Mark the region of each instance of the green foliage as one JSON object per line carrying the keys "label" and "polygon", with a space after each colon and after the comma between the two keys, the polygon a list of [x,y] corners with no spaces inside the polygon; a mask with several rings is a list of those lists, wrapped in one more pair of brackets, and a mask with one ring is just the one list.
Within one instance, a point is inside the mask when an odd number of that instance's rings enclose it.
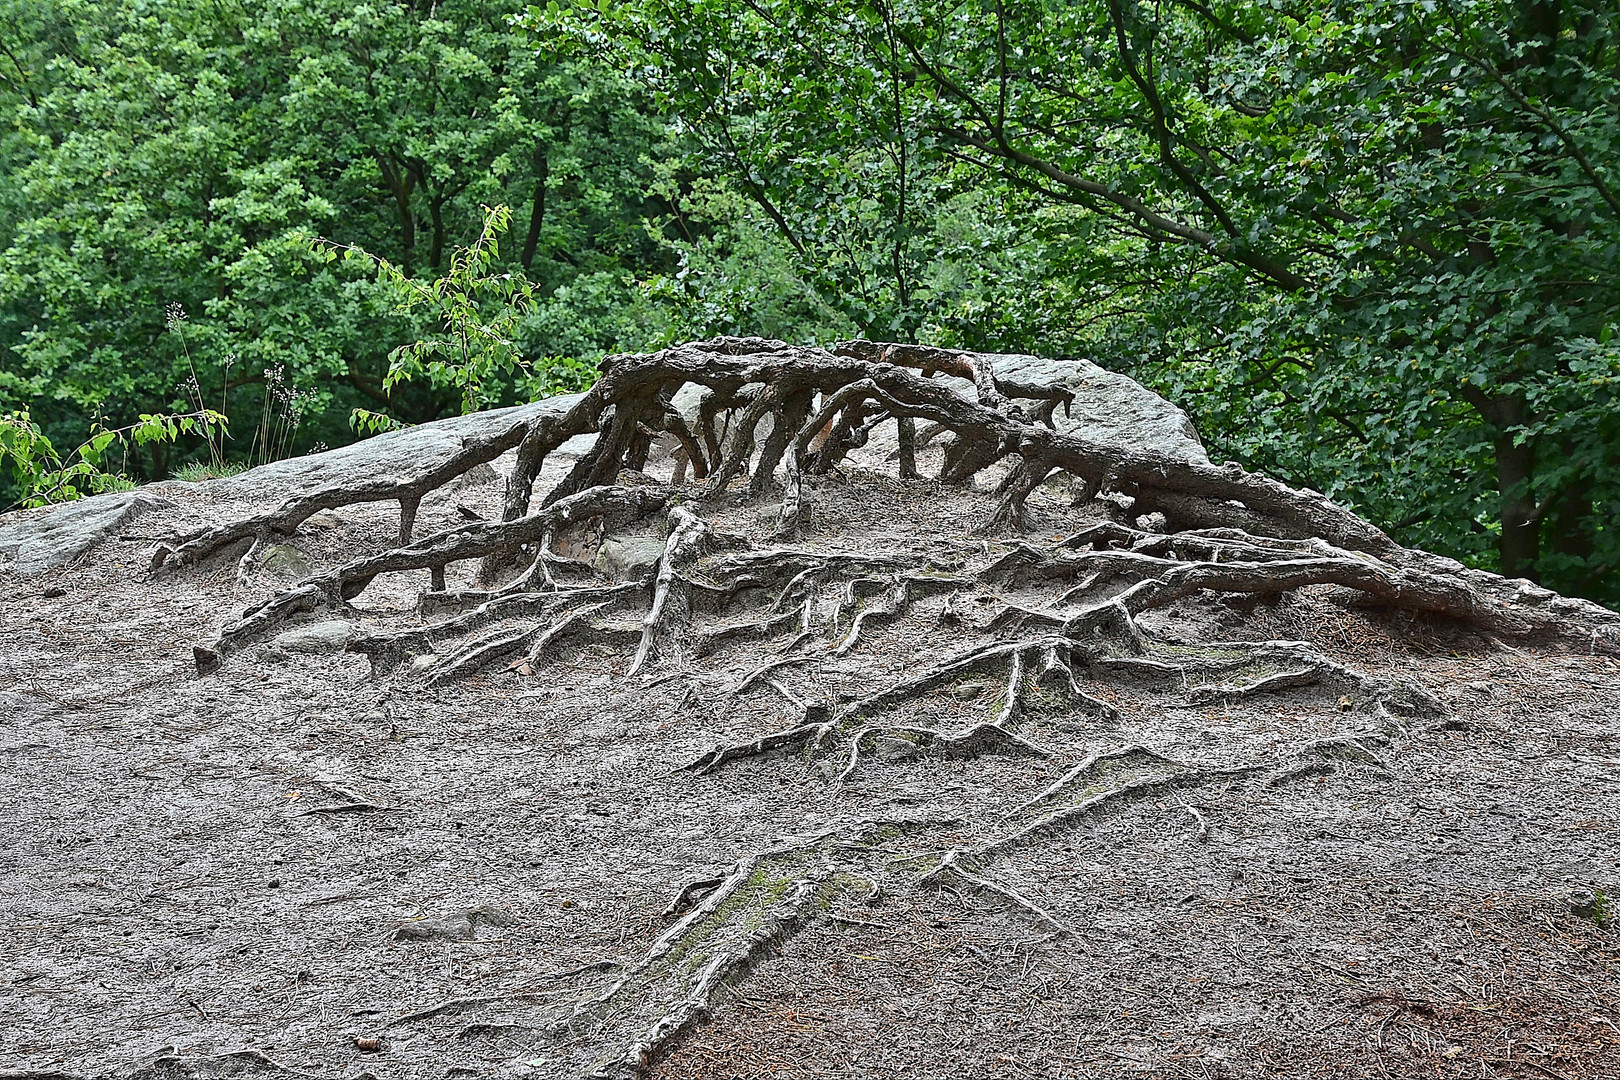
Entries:
{"label": "green foliage", "polygon": [[[424,375],[435,389],[450,388],[458,391],[462,413],[475,412],[493,399],[486,386],[498,377],[511,378],[528,367],[514,341],[517,326],[530,307],[535,287],[519,272],[498,272],[499,236],[510,225],[511,213],[505,205],[486,209],[483,227],[475,242],[452,253],[449,273],[425,283],[412,278],[385,259],[352,246],[316,241],[329,257],[371,262],[398,297],[395,312],[406,314],[423,311],[445,336],[422,339],[396,348],[389,355],[389,369],[382,382],[385,391]],[[377,427],[376,414],[355,412],[350,425]]]}
{"label": "green foliage", "polygon": [[531,7],[526,22],[624,69],[699,139],[709,165],[755,201],[799,260],[796,271],[867,333],[981,347],[1084,353],[1143,378],[1189,408],[1222,455],[1329,492],[1414,542],[1570,590],[1615,599],[1620,547],[1615,323],[1620,320],[1620,113],[1620,15],[1607,3],[1486,0],[1336,0],[1304,10],[1286,3],[1142,5],[1124,0],[965,1],[949,13],[909,0],[769,0],[740,8],[723,0],[631,0],[622,4]]}
{"label": "green foliage", "polygon": [[595,380],[597,372],[595,366],[577,357],[569,356],[544,357],[523,380],[524,395],[535,400],[560,394],[575,393],[587,390]]}
{"label": "green foliage", "polygon": [[244,462],[226,462],[219,464],[199,461],[185,464],[174,472],[173,478],[182,481],[196,483],[238,475],[248,468]]}
{"label": "green foliage", "polygon": [[[276,0],[254,5],[199,5],[168,0],[121,4],[91,0],[0,0],[0,71],[0,409],[26,409],[57,444],[78,443],[95,416],[195,410],[197,398],[238,418],[234,429],[261,434],[253,419],[282,414],[288,393],[299,395],[296,433],[209,447],[197,436],[132,455],[131,469],[147,479],[166,475],[185,458],[261,459],[315,443],[351,440],[345,418],[358,405],[416,422],[457,410],[465,389],[421,379],[390,394],[383,386],[397,345],[438,337],[438,313],[429,306],[400,310],[393,285],[368,266],[325,258],[306,241],[313,234],[379,254],[413,281],[446,277],[452,252],[480,235],[483,204],[516,208],[500,244],[503,269],[521,269],[537,290],[524,326],[545,312],[569,322],[568,302],[555,299],[578,279],[607,280],[614,307],[642,302],[632,277],[674,265],[645,223],[668,212],[646,185],[665,129],[615,73],[559,55],[508,23],[511,7],[477,0],[367,6],[330,0]],[[592,361],[606,349],[643,342],[585,334],[578,348],[530,348],[530,353]],[[168,305],[180,305],[190,317],[176,334],[167,323]]]}
{"label": "green foliage", "polygon": [[349,419],[350,426],[358,435],[367,436],[393,430],[398,430],[406,426],[396,419],[385,414],[357,407],[352,410]]}
{"label": "green foliage", "polygon": [[[536,287],[519,270],[499,268],[499,236],[511,222],[508,207],[485,208],[484,228],[473,244],[452,253],[449,273],[426,283],[409,277],[386,260],[354,247],[315,241],[331,257],[370,262],[397,295],[396,310],[405,313],[426,310],[443,331],[445,336],[419,340],[394,349],[383,384],[386,391],[424,375],[434,388],[451,387],[459,392],[462,413],[477,411],[516,390],[531,399],[584,390],[595,380],[596,367],[577,356],[559,355],[528,361],[520,336],[531,329]],[[359,434],[368,435],[405,426],[386,414],[357,407],[351,411],[350,426]]]}
{"label": "green foliage", "polygon": [[36,507],[75,500],[86,495],[126,489],[134,485],[127,477],[106,468],[111,449],[172,442],[184,435],[198,435],[209,441],[224,433],[225,416],[209,409],[182,415],[143,414],[137,423],[112,430],[97,423],[92,426],[90,436],[63,459],[25,410],[0,415],[0,467],[5,468],[22,495],[7,509]]}

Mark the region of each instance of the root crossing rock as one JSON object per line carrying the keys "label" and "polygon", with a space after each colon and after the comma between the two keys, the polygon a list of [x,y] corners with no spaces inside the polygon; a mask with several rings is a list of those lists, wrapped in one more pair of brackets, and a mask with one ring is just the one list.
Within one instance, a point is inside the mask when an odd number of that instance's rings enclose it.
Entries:
{"label": "root crossing rock", "polygon": [[[1514,665],[1589,665],[1595,681],[1620,652],[1620,614],[1398,545],[1374,525],[1319,494],[1209,459],[1170,404],[1130,390],[1141,423],[1114,423],[1071,364],[864,341],[822,350],[751,338],[726,338],[608,360],[586,394],[402,433],[274,471],[256,498],[251,473],[180,512],[152,505],[141,519],[161,538],[138,569],[138,587],[186,597],[192,681],[147,662],[184,708],[163,703],[108,793],[144,777],[192,796],[250,775],[257,837],[293,835],[299,850],[346,853],[308,879],[350,881],[329,897],[290,900],[279,871],[254,902],[286,923],[357,904],[341,935],[413,965],[408,996],[376,1014],[429,1040],[445,1061],[505,1061],[507,1029],[552,1076],[640,1077],[726,1068],[670,1059],[700,1052],[744,984],[769,984],[774,966],[837,953],[844,935],[874,934],[836,963],[880,963],[887,943],[935,933],[939,956],[1026,972],[1110,973],[1096,993],[1114,993],[1121,956],[1153,957],[1137,996],[1179,986],[1218,960],[1200,926],[1249,904],[1252,928],[1282,917],[1327,870],[1299,868],[1251,895],[1236,883],[1359,827],[1427,768],[1422,798],[1378,826],[1378,844],[1406,828],[1433,838],[1514,810],[1500,791],[1442,820],[1422,816],[1457,740],[1486,714],[1534,731],[1504,704]],[[459,880],[532,890],[511,921],[475,918],[484,896],[436,899],[433,910],[468,912],[441,926],[419,906],[443,894],[406,864],[428,848],[490,859]],[[241,749],[173,775],[150,747],[217,737],[188,713],[203,696],[243,707],[276,755]],[[208,931],[181,898],[259,856],[246,849],[139,885],[188,934]],[[1612,756],[1587,747],[1558,762],[1575,800],[1608,781]],[[1484,913],[1545,852],[1516,863],[1448,908]],[[205,846],[216,833],[175,797],[163,833]],[[293,534],[307,567],[285,576],[257,572],[260,555]],[[113,738],[113,717],[89,694],[60,713]],[[213,1000],[167,982],[153,1015],[181,1000],[207,1018]],[[94,545],[80,554],[111,582],[131,573]],[[277,1008],[293,1008],[315,975],[275,986]],[[336,783],[345,801],[311,807],[305,792]],[[1319,949],[1268,973],[1288,979],[1326,955]],[[1572,845],[1604,814],[1586,810],[1566,831]],[[1267,963],[1281,935],[1234,954]],[[1488,837],[1496,852],[1523,839],[1506,824]],[[458,478],[491,467],[505,483],[462,484]],[[1371,986],[1374,965],[1333,965]],[[1335,884],[1374,904],[1366,879]],[[956,970],[936,985],[989,986]],[[2,749],[24,761],[32,745],[19,735]],[[86,896],[80,914],[123,901]],[[387,917],[362,905],[387,891]]]}

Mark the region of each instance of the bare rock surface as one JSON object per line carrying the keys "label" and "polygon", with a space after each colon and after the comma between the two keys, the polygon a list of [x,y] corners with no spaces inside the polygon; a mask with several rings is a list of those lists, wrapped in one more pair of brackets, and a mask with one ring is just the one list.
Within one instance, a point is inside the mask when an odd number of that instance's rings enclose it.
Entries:
{"label": "bare rock surface", "polygon": [[604,537],[593,561],[593,566],[613,581],[621,583],[644,580],[657,565],[664,553],[665,543],[663,537],[626,535]]}
{"label": "bare rock surface", "polygon": [[[1517,608],[1439,610],[1336,583],[1227,576],[1170,597],[1166,585],[1220,572],[1295,574],[1308,547],[1319,579],[1341,570],[1325,541],[1134,530],[1118,505],[1032,484],[1015,523],[1001,520],[1003,461],[967,484],[908,478],[847,462],[799,474],[807,513],[791,538],[741,485],[707,492],[656,460],[502,524],[506,485],[478,482],[421,503],[414,540],[401,544],[397,503],[361,500],[308,516],[290,537],[314,569],[293,583],[224,551],[152,572],[149,538],[255,519],[288,489],[179,485],[140,522],[38,577],[0,570],[0,998],[0,1074],[15,1077],[693,1077],[1611,1077],[1620,1040],[1620,953],[1611,908],[1620,889],[1620,670],[1601,614],[1522,589],[1524,604],[1597,629],[1565,637],[1536,622],[1510,643],[1475,623]],[[591,567],[605,537],[661,537],[664,552],[643,579],[615,582]],[[535,491],[559,491],[581,459],[547,456]],[[272,644],[289,632],[348,642],[346,650],[298,652]],[[242,643],[202,675],[194,648]],[[936,444],[918,453],[925,477],[943,464]]]}
{"label": "bare rock surface", "polygon": [[66,565],[79,558],[91,548],[151,511],[173,505],[153,489],[101,494],[64,505],[10,514],[0,519],[0,569],[9,569],[22,575],[36,575],[52,568]]}
{"label": "bare rock surface", "polygon": [[282,632],[273,639],[274,646],[288,652],[316,654],[341,652],[355,635],[354,627],[346,620],[325,620],[296,627]]}
{"label": "bare rock surface", "polygon": [[268,463],[234,476],[209,483],[222,497],[247,497],[259,501],[283,500],[315,490],[374,482],[379,478],[392,478],[402,484],[440,469],[472,440],[491,437],[536,418],[562,415],[578,401],[580,395],[562,395],[526,405],[453,417],[391,431],[333,450]]}
{"label": "bare rock surface", "polygon": [[[1054,411],[1050,422],[1057,431],[1107,442],[1133,445],[1180,462],[1207,463],[1209,459],[1197,431],[1187,414],[1175,404],[1126,376],[1108,370],[1082,357],[1052,358],[1021,354],[994,354],[994,380],[1006,386],[1048,386],[1066,391],[1073,399]],[[893,422],[885,422],[872,430],[862,456],[888,462],[898,455],[898,437]],[[941,373],[933,376],[965,400],[976,400],[979,388],[968,378]],[[876,360],[884,355],[868,342],[843,342],[840,348]],[[916,350],[954,355],[970,358],[986,355],[956,350]]]}

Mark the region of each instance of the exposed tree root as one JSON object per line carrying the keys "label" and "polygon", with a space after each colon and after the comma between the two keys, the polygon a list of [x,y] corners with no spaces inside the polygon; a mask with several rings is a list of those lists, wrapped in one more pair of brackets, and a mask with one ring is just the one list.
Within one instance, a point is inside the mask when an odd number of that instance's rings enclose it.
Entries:
{"label": "exposed tree root", "polygon": [[[636,584],[537,593],[514,593],[487,599],[471,610],[441,622],[392,633],[362,635],[349,643],[349,651],[366,654],[371,660],[374,676],[386,675],[409,658],[434,652],[437,644],[453,640],[496,622],[515,619],[545,619],[561,607],[589,605],[595,613],[604,605],[625,602],[646,592],[644,587]],[[542,623],[533,628],[536,633],[547,633],[560,628]]]}
{"label": "exposed tree root", "polygon": [[[597,384],[569,407],[488,424],[451,454],[389,477],[323,485],[268,512],[175,537],[153,551],[154,570],[188,565],[240,543],[250,550],[269,534],[293,532],[317,510],[382,499],[400,502],[399,543],[322,571],[249,607],[194,654],[200,672],[313,612],[354,616],[352,602],[381,574],[428,571],[416,612],[367,613],[388,625],[351,640],[378,680],[424,678],[437,686],[503,669],[507,678],[543,674],[547,656],[581,641],[612,646],[621,678],[664,668],[701,701],[695,720],[766,700],[797,715],[781,729],[714,749],[672,773],[674,785],[765,754],[802,754],[836,786],[879,764],[988,755],[1067,760],[1081,751],[1064,733],[1096,736],[1140,724],[1143,705],[1232,704],[1279,692],[1310,699],[1347,725],[1340,733],[1251,761],[1188,764],[1138,745],[1087,754],[1058,780],[946,849],[929,851],[919,883],[976,892],[1062,934],[1075,933],[1035,892],[997,877],[997,861],[1093,818],[1151,799],[1210,841],[1212,824],[1183,794],[1197,788],[1278,788],[1325,770],[1385,768],[1380,752],[1444,708],[1421,689],[1368,677],[1293,641],[1169,643],[1150,632],[1171,605],[1198,594],[1274,598],[1306,588],[1339,602],[1445,619],[1495,638],[1620,655],[1620,615],[1397,545],[1379,529],[1323,497],[1252,473],[1055,429],[1055,410],[1072,402],[1068,389],[1007,380],[992,355],[854,341],[831,351],[725,337],[647,355],[609,357]],[[678,920],[643,954],[570,1009],[558,1027],[589,1036],[631,1017],[634,1031],[596,1063],[596,1076],[635,1077],[707,1014],[719,988],[747,973],[861,874],[872,895],[901,883],[870,870],[870,849],[887,839],[886,825],[864,822],[792,841],[681,888],[664,914]],[[993,466],[1004,470],[989,514],[927,541],[870,550],[831,527],[843,510],[828,473],[892,419],[901,483],[937,466],[937,484],[965,483]],[[474,521],[412,540],[421,500],[463,472],[515,449],[499,521]],[[624,528],[643,536],[660,519],[666,528],[657,566],[610,585],[551,546]],[[752,511],[726,519],[737,502],[773,495],[781,481],[774,539],[754,546],[711,525],[762,532]],[[1102,495],[1131,515],[1164,514],[1166,532],[1076,517],[1073,507]],[[548,457],[576,435],[594,438],[550,490],[535,489]],[[653,435],[680,448],[669,486],[647,481]],[[447,567],[477,563],[476,587],[448,589]],[[1016,535],[1035,523],[1069,533],[1047,545]],[[679,412],[674,397],[687,383],[702,388],[695,409]],[[719,711],[702,702],[702,686],[725,687]],[[1061,473],[1075,502],[1051,493]],[[968,379],[965,394],[933,375]]]}
{"label": "exposed tree root", "polygon": [[[933,668],[878,693],[847,704],[823,720],[821,703],[814,705],[816,717],[798,725],[747,742],[719,747],[683,767],[687,770],[707,774],[732,761],[783,751],[814,753],[826,749],[831,741],[849,734],[844,766],[835,776],[836,783],[847,779],[877,739],[899,740],[912,746],[918,753],[959,758],[989,751],[1049,756],[1051,751],[1012,730],[1023,708],[1028,683],[1051,684],[1054,675],[1062,675],[1058,690],[1071,690],[1086,708],[1112,717],[1112,707],[1079,691],[1068,663],[1069,642],[1057,639],[1016,642],[977,649],[965,656]],[[950,733],[919,725],[892,726],[874,725],[870,721],[931,691],[998,667],[1005,662],[1008,686],[999,699],[993,718]],[[1038,658],[1042,665],[1036,677],[1029,677],[1030,659]],[[763,673],[755,671],[744,682],[751,682]]]}
{"label": "exposed tree root", "polygon": [[733,699],[744,691],[757,680],[768,675],[772,672],[782,668],[807,662],[811,658],[803,656],[789,656],[772,661],[753,670],[743,677],[732,690],[729,696]]}
{"label": "exposed tree root", "polygon": [[[401,501],[400,546],[316,576],[244,612],[213,644],[196,649],[198,668],[208,671],[237,647],[301,612],[346,605],[378,573],[426,568],[441,593],[447,563],[478,558],[486,582],[523,547],[537,552],[510,591],[555,588],[545,548],[557,527],[586,516],[646,514],[664,502],[661,490],[611,488],[621,469],[644,466],[650,431],[673,433],[708,499],[719,497],[753,464],[758,424],[772,422],[749,492],[766,492],[779,458],[788,475],[780,521],[785,535],[798,531],[807,507],[807,477],[832,466],[880,418],[927,422],[952,435],[942,478],[958,481],[1009,455],[1017,459],[988,527],[1018,527],[1029,494],[1054,471],[1068,472],[1087,492],[1109,487],[1169,516],[1174,532],[1160,535],[1117,525],[1094,526],[1045,551],[1023,546],[979,573],[982,580],[1083,579],[1081,594],[1121,582],[1124,590],[1076,611],[1011,609],[1008,621],[1078,640],[1113,623],[1139,649],[1135,616],[1200,591],[1272,595],[1314,585],[1341,586],[1368,603],[1451,618],[1510,640],[1547,639],[1594,651],[1620,652],[1620,615],[1402,548],[1374,527],[1314,492],[1296,490],[1238,468],[1175,460],[1137,447],[1099,443],[1049,427],[1052,410],[1070,399],[1062,387],[1013,385],[996,375],[994,356],[853,341],[830,353],[753,339],[718,339],[652,354],[609,358],[600,381],[570,409],[488,429],[433,466],[391,478],[328,485],[257,516],[177,537],[154,550],[153,568],[183,566],[237,541],[292,530],[319,509],[381,499]],[[889,560],[820,553],[751,553],[772,575],[750,575],[743,559],[689,573],[702,554],[706,525],[679,509],[630,671],[641,671],[664,640],[675,644],[696,588],[744,589],[776,583],[801,609],[801,635],[816,614],[812,590],[856,562],[889,564],[884,584],[847,583],[848,607],[857,608],[834,652],[854,650],[866,626],[902,618],[916,597],[946,587]],[[416,508],[428,492],[515,447],[518,455],[500,522],[479,522],[410,543]],[[531,490],[546,457],[569,436],[597,430],[595,445],[530,515]],[[699,416],[701,442],[670,402],[688,381],[708,388]],[[767,617],[707,642],[775,633],[783,622]],[[969,378],[976,389],[971,401],[930,377],[937,371]],[[1244,692],[1308,679],[1301,668]],[[493,647],[522,647],[523,636]],[[724,413],[724,439],[714,428]]]}
{"label": "exposed tree root", "polygon": [[1049,802],[1072,790],[1081,778],[1087,778],[1094,784],[1132,764],[1147,764],[1175,769],[1187,769],[1186,765],[1140,746],[1132,745],[1105,752],[1092,752],[1052,785],[1008,814],[1007,818],[1017,816]]}
{"label": "exposed tree root", "polygon": [[964,882],[1009,902],[1016,908],[1033,916],[1059,933],[1073,935],[1075,931],[1052,914],[1014,889],[969,871],[962,865],[967,853],[961,849],[953,849],[945,854],[938,866],[923,877],[919,884],[937,883],[943,874],[948,874]]}
{"label": "exposed tree root", "polygon": [[662,505],[666,498],[660,490],[600,486],[562,500],[534,514],[509,522],[480,522],[437,533],[412,544],[345,563],[248,609],[237,621],[225,627],[216,643],[194,649],[199,670],[210,671],[226,656],[285,622],[292,615],[324,605],[342,610],[380,574],[433,567],[442,568],[450,562],[482,558],[538,541],[543,535],[561,525],[608,514],[642,515]]}
{"label": "exposed tree root", "polygon": [[1322,673],[1318,667],[1311,665],[1296,669],[1276,672],[1234,686],[1201,685],[1189,689],[1189,699],[1196,704],[1203,704],[1281,690],[1310,686],[1320,681]]}
{"label": "exposed tree root", "polygon": [[526,650],[526,656],[512,665],[512,669],[528,669],[525,673],[532,674],[545,650],[565,633],[581,623],[615,605],[617,597],[574,608],[551,624],[540,624],[515,630],[501,630],[470,642],[433,670],[428,680],[430,684],[439,684],[464,677],[491,663],[522,650]]}
{"label": "exposed tree root", "polygon": [[830,720],[805,722],[790,728],[768,734],[748,742],[719,747],[683,766],[682,770],[703,774],[712,773],[729,762],[779,751],[821,750],[837,729],[837,723]]}
{"label": "exposed tree root", "polygon": [[706,1018],[715,995],[723,986],[742,979],[785,939],[824,914],[829,897],[858,879],[850,871],[862,868],[873,844],[928,822],[871,821],[828,829],[740,859],[723,878],[704,878],[682,888],[665,914],[672,915],[693,906],[612,982],[578,1003],[556,1024],[560,1033],[592,1029],[608,1017],[628,1012],[643,1019],[638,1033],[596,1065],[587,1075],[604,1078],[636,1078],[685,1033]]}
{"label": "exposed tree root", "polygon": [[409,544],[418,506],[425,495],[520,444],[532,430],[551,426],[555,421],[550,417],[526,422],[515,422],[491,434],[463,439],[461,449],[443,460],[416,471],[405,469],[405,475],[363,475],[295,497],[268,512],[220,526],[200,529],[157,545],[151,557],[152,570],[169,569],[193,563],[239,541],[275,533],[290,534],[311,516],[322,510],[368,502],[398,500],[401,505],[399,544]]}
{"label": "exposed tree root", "polygon": [[950,877],[1004,901],[1057,931],[1071,934],[1075,931],[1047,909],[991,875],[987,867],[997,859],[1048,834],[1070,829],[1092,816],[1133,801],[1175,794],[1175,801],[1195,820],[1201,841],[1208,841],[1211,829],[1203,814],[1175,792],[1216,783],[1233,784],[1255,779],[1265,788],[1277,788],[1297,778],[1334,771],[1335,760],[1367,763],[1384,770],[1386,764],[1368,747],[1389,742],[1382,730],[1367,730],[1311,741],[1295,747],[1284,757],[1221,767],[1193,767],[1137,745],[1090,754],[1051,786],[1003,816],[1006,830],[974,845],[952,848],[937,856],[937,862],[918,882],[939,885]]}
{"label": "exposed tree root", "polygon": [[626,674],[633,675],[640,671],[650,656],[657,637],[669,622],[684,622],[688,603],[688,588],[679,571],[698,557],[707,548],[712,530],[697,516],[677,506],[670,513],[670,531],[655,579],[652,602],[646,615],[637,652]]}
{"label": "exposed tree root", "polygon": [[869,743],[879,739],[895,740],[915,748],[920,752],[946,757],[968,757],[987,752],[1017,753],[1022,752],[1034,757],[1048,757],[1053,752],[996,723],[981,723],[952,734],[922,727],[863,727],[850,736],[847,762],[835,778],[835,783],[842,783],[853,773]]}
{"label": "exposed tree root", "polygon": [[665,918],[673,917],[684,913],[694,902],[703,898],[725,883],[725,878],[714,877],[698,879],[684,885],[677,893],[663,913]]}

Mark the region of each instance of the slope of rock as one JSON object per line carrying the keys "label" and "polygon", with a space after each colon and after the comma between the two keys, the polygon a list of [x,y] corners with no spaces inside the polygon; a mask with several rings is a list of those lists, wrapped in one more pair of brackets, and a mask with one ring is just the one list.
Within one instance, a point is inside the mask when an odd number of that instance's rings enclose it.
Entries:
{"label": "slope of rock", "polygon": [[[1609,1076],[1620,1039],[1620,957],[1611,923],[1620,803],[1619,670],[1602,610],[1454,574],[1436,560],[1212,526],[1144,532],[1127,491],[1076,504],[1068,485],[1030,483],[1015,519],[1003,513],[1020,468],[1052,446],[1083,472],[1085,435],[1054,444],[1013,418],[1028,457],[992,460],[962,484],[903,478],[852,448],[818,472],[810,440],[758,498],[746,469],[718,488],[726,452],[700,484],[654,453],[588,487],[602,441],[560,451],[578,433],[549,412],[531,505],[510,515],[527,434],[488,458],[507,479],[471,481],[419,492],[419,474],[389,474],[417,502],[403,542],[399,506],[362,484],[274,537],[312,568],[301,580],[265,569],[266,523],[192,558],[153,561],[152,552],[273,516],[285,502],[343,486],[332,474],[291,486],[172,485],[139,523],[38,577],[0,571],[0,788],[13,816],[0,844],[0,917],[8,1023],[0,1027],[0,1076],[646,1077]],[[746,381],[767,346],[729,342],[620,362],[587,427],[623,435],[638,372],[736,360]],[[909,383],[813,354],[803,360],[883,389],[903,413]],[[1293,512],[1276,490],[1236,476],[1257,521]],[[961,424],[999,424],[979,402],[952,391]],[[934,441],[916,454],[925,478],[960,451]],[[482,456],[511,432],[499,421],[466,436]],[[804,511],[787,533],[780,504],[796,485]],[[1185,484],[1215,483],[1193,460]]]}

